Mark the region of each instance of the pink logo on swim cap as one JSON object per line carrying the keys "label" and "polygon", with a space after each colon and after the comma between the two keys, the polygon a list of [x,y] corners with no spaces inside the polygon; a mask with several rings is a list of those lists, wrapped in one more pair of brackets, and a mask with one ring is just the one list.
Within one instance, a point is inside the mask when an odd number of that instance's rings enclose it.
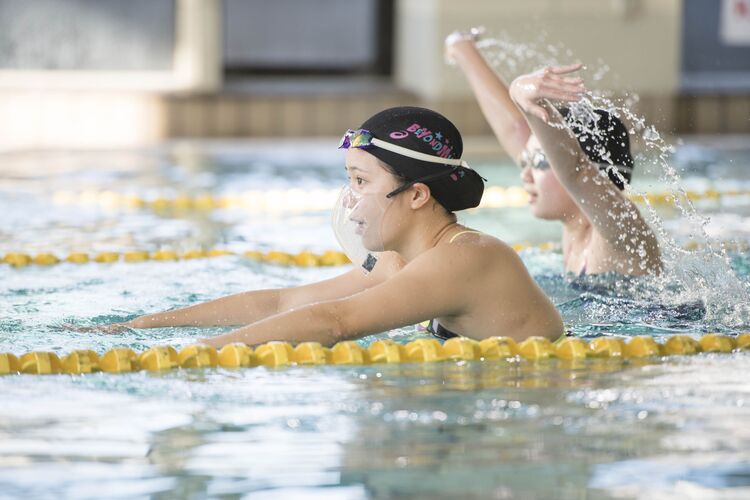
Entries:
{"label": "pink logo on swim cap", "polygon": [[398,139],[402,139],[408,137],[409,133],[405,131],[395,131],[390,133],[390,138],[398,140]]}

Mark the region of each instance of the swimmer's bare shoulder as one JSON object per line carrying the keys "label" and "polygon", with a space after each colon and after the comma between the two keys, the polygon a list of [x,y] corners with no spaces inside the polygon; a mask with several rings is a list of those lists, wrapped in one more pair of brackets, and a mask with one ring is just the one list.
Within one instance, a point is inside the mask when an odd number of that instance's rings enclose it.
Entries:
{"label": "swimmer's bare shoulder", "polygon": [[470,298],[469,307],[481,316],[496,316],[495,324],[504,326],[488,335],[507,335],[523,338],[533,335],[541,335],[553,340],[558,338],[563,329],[562,319],[554,305],[532,277],[518,254],[507,244],[495,237],[481,233],[463,234],[451,244],[438,245],[434,250],[436,255],[441,254],[440,260],[447,263],[452,269],[449,274],[455,277],[454,288],[459,294]]}
{"label": "swimmer's bare shoulder", "polygon": [[491,288],[496,295],[503,288],[515,288],[514,283],[518,279],[516,275],[528,275],[522,262],[514,250],[497,238],[480,233],[463,234],[453,242],[444,241],[420,255],[402,268],[410,270],[418,268],[429,273],[432,286],[448,287],[460,296],[473,296]]}
{"label": "swimmer's bare shoulder", "polygon": [[515,288],[515,281],[520,278],[530,277],[526,268],[516,251],[503,241],[493,236],[482,233],[473,233],[469,234],[463,234],[453,242],[444,246],[453,255],[463,257],[468,267],[465,271],[475,271],[485,277],[494,273],[502,273],[505,287]]}

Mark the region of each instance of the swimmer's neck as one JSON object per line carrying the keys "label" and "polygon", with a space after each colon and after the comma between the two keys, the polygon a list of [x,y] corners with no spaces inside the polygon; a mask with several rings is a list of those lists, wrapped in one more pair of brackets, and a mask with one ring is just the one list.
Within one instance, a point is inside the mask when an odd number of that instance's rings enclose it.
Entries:
{"label": "swimmer's neck", "polygon": [[586,245],[590,239],[594,229],[589,219],[581,212],[577,212],[564,216],[561,220],[563,227],[563,242],[568,244],[563,246],[563,250],[567,247],[572,246],[579,248]]}
{"label": "swimmer's neck", "polygon": [[395,251],[408,263],[426,251],[436,246],[451,233],[454,229],[463,227],[456,221],[455,217],[451,217],[432,224],[426,224],[417,226],[422,230],[415,231],[413,237],[403,242]]}

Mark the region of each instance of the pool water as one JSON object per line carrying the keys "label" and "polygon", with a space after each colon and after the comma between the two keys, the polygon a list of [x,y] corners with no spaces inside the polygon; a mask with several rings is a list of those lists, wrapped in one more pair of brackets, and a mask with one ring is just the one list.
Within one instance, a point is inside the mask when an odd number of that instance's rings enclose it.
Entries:
{"label": "pool water", "polygon": [[[510,361],[235,370],[183,370],[149,373],[0,377],[0,498],[241,498],[682,498],[745,498],[750,496],[750,410],[750,355],[740,352],[613,363],[586,361],[581,363]],[[50,152],[3,155],[0,183],[0,252],[55,253],[204,248],[322,252],[336,247],[326,210],[262,210],[159,211],[86,203],[86,193],[112,192],[150,198],[208,193],[229,195],[254,190],[331,190],[345,182],[341,155],[320,142],[291,145],[283,142],[181,143],[147,150],[91,153]],[[82,347],[102,352],[122,345],[139,351],[155,345],[184,346],[220,329],[177,328],[133,331],[118,335],[78,333],[65,326],[107,323],[250,289],[292,286],[331,277],[347,268],[280,267],[234,256],[171,262],[0,267],[0,352],[54,351],[63,354]],[[677,271],[660,280],[564,277],[560,252],[530,248],[520,253],[530,271],[559,307],[569,328],[584,339],[604,335],[737,333],[749,330],[747,285],[750,281],[750,252],[732,251],[726,256],[684,252],[673,266],[692,269],[689,279]],[[678,148],[675,163],[689,189],[748,189],[750,150],[687,144]],[[559,238],[559,226],[532,219],[525,208],[484,208],[461,215],[463,223],[513,242],[541,243]],[[737,201],[731,207],[696,203],[708,234],[719,239],[747,243],[748,205]],[[477,158],[473,163],[493,186],[519,185],[517,170],[497,159]],[[658,208],[666,233],[679,244],[701,235],[686,233],[682,214]],[[364,345],[380,337],[405,342],[421,336],[411,326],[363,339]],[[646,174],[634,186],[645,191],[664,189],[663,180]],[[60,192],[81,194],[79,203],[61,202]]]}

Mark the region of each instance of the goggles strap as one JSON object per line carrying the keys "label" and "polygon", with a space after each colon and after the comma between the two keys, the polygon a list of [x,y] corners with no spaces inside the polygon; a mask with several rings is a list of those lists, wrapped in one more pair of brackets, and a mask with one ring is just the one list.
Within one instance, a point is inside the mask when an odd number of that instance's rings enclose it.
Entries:
{"label": "goggles strap", "polygon": [[425,183],[435,179],[450,175],[457,172],[459,169],[455,166],[450,170],[436,173],[412,180],[403,185],[396,189],[386,195],[386,198],[390,198],[408,189],[416,183]]}
{"label": "goggles strap", "polygon": [[371,144],[380,148],[386,150],[411,158],[426,162],[442,164],[456,166],[460,166],[466,168],[471,168],[465,161],[458,159],[448,159],[422,153],[375,138],[372,138],[370,142]]}

